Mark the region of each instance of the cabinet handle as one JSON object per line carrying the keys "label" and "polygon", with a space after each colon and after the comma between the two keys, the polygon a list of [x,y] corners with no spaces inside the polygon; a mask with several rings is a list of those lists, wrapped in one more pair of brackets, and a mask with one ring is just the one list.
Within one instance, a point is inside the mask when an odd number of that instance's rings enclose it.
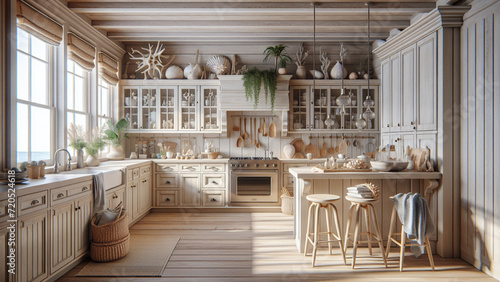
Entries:
{"label": "cabinet handle", "polygon": [[142,183],[146,183],[147,181],[147,179],[146,179],[142,181]]}
{"label": "cabinet handle", "polygon": [[210,167],[209,169],[216,171],[220,170],[216,167],[214,166]]}
{"label": "cabinet handle", "polygon": [[90,189],[86,186],[82,188],[82,192],[87,190]]}
{"label": "cabinet handle", "polygon": [[387,127],[390,127],[389,123],[388,125],[387,123]]}
{"label": "cabinet handle", "polygon": [[165,181],[165,184],[171,184],[171,182],[169,181]]}
{"label": "cabinet handle", "polygon": [[411,125],[415,125],[415,122],[413,121],[410,122]]}
{"label": "cabinet handle", "polygon": [[191,167],[187,167],[184,169],[191,170],[195,170],[195,168],[194,168],[190,166]]}
{"label": "cabinet handle", "polygon": [[115,199],[119,197],[117,195],[112,195],[114,196],[111,198]]}
{"label": "cabinet handle", "polygon": [[170,198],[166,198],[165,200],[166,202],[170,202],[171,201]]}
{"label": "cabinet handle", "polygon": [[216,202],[217,200],[215,198],[211,198],[210,202],[211,201],[212,202]]}
{"label": "cabinet handle", "polygon": [[39,200],[33,200],[30,205],[33,206],[39,204]]}
{"label": "cabinet handle", "polygon": [[399,128],[401,126],[399,122],[397,125]]}
{"label": "cabinet handle", "polygon": [[79,209],[76,207],[73,209],[76,211]]}
{"label": "cabinet handle", "polygon": [[165,170],[170,170],[170,171],[174,169],[168,166],[162,166],[162,169]]}
{"label": "cabinet handle", "polygon": [[57,196],[58,199],[64,197],[64,194],[63,193],[59,193]]}
{"label": "cabinet handle", "polygon": [[212,184],[218,185],[218,183],[216,181],[212,181]]}

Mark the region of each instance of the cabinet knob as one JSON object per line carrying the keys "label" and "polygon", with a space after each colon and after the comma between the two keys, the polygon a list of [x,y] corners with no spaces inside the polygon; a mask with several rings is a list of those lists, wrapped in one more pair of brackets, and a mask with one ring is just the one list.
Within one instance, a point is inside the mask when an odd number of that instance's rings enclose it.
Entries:
{"label": "cabinet knob", "polygon": [[64,197],[64,194],[63,193],[59,193],[57,196],[58,199]]}
{"label": "cabinet knob", "polygon": [[76,207],[73,209],[76,211],[79,209]]}
{"label": "cabinet knob", "polygon": [[211,201],[212,202],[216,202],[217,200],[215,198],[211,198],[210,202]]}
{"label": "cabinet knob", "polygon": [[146,183],[147,181],[148,180],[143,180],[142,183]]}
{"label": "cabinet knob", "polygon": [[416,130],[416,128],[417,127],[413,126],[413,130]]}
{"label": "cabinet knob", "polygon": [[399,122],[397,125],[398,127],[401,126]]}
{"label": "cabinet knob", "polygon": [[170,202],[171,201],[170,198],[166,198],[165,200],[166,202]]}
{"label": "cabinet knob", "polygon": [[171,182],[169,181],[165,181],[165,184],[171,184]]}
{"label": "cabinet knob", "polygon": [[387,127],[390,127],[389,123],[388,125],[387,123]]}
{"label": "cabinet knob", "polygon": [[90,189],[86,186],[82,188],[82,192],[87,190]]}
{"label": "cabinet knob", "polygon": [[410,122],[411,125],[415,125],[415,122],[413,121]]}

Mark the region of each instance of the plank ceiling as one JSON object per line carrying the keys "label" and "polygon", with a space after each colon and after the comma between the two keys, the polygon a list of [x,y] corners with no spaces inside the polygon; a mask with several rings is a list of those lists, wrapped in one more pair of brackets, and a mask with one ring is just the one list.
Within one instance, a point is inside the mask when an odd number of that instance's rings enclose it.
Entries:
{"label": "plank ceiling", "polygon": [[[89,21],[96,29],[105,31],[108,37],[114,40],[124,42],[159,41],[192,42],[267,42],[271,41],[292,42],[312,41],[313,33],[313,9],[311,2],[294,0],[262,0],[258,1],[242,0],[236,1],[210,0],[66,0],[69,8]],[[367,39],[367,9],[364,0],[319,0],[316,9],[316,42],[348,41],[359,42]],[[371,36],[373,40],[387,38],[391,29],[403,29],[410,25],[410,19],[417,14],[428,12],[437,6],[434,0],[371,0]]]}

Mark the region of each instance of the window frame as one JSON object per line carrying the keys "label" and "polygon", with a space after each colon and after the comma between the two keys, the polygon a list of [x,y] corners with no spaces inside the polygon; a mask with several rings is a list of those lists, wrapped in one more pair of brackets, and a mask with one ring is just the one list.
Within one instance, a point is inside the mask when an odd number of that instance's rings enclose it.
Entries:
{"label": "window frame", "polygon": [[[102,119],[111,120],[109,121],[113,122],[113,117],[114,93],[116,86],[109,83],[99,76],[98,75],[97,83],[96,104],[95,102],[96,108],[96,113],[95,111],[96,119],[96,128],[102,129],[98,127],[100,126],[99,120]],[[109,116],[101,115],[101,92],[103,88],[107,88],[108,94],[108,110]],[[102,151],[100,151],[98,155],[99,159],[105,159],[107,154],[110,152],[110,148],[108,144]],[[102,82],[106,83],[107,87],[103,87]]]}
{"label": "window frame", "polygon": [[[49,159],[42,159],[49,165],[53,165],[53,161],[52,157],[55,151],[57,139],[56,133],[57,131],[56,120],[57,110],[56,103],[57,99],[56,95],[57,59],[57,47],[47,43],[41,39],[17,27],[16,28],[16,34],[19,34],[19,30],[20,30],[28,35],[28,52],[25,51],[18,48],[18,44],[19,36],[16,36],[16,61],[20,52],[28,57],[28,77],[26,80],[28,84],[28,100],[18,98],[18,91],[17,87],[19,79],[17,75],[17,62],[16,65],[16,94],[15,99],[16,115],[17,117],[17,108],[20,103],[28,107],[28,116],[27,120],[28,124],[28,162],[35,161],[31,159],[32,146],[31,125],[31,119],[32,107],[36,107],[50,110],[50,135],[51,139],[50,146]],[[48,68],[47,76],[47,105],[32,101],[32,94],[33,90],[32,83],[32,60],[36,60],[47,64]],[[47,45],[47,61],[44,61],[32,54],[32,36],[43,42]],[[18,150],[17,143],[17,136],[18,130],[17,126],[18,122],[16,116],[15,134],[13,134],[13,141],[15,145],[15,162],[19,163],[22,161],[17,159],[17,154]]]}

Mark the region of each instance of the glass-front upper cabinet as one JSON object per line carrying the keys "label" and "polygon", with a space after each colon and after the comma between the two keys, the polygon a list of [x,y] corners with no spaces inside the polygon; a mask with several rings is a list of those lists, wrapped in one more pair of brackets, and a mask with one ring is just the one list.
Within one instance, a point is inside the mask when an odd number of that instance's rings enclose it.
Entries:
{"label": "glass-front upper cabinet", "polygon": [[350,96],[350,104],[343,107],[345,111],[342,111],[342,107],[337,103],[337,99],[341,94],[341,88],[331,88],[331,93],[330,102],[331,100],[330,109],[330,113],[333,119],[336,121],[332,127],[334,129],[356,129],[355,122],[359,116],[358,115],[358,97],[359,87],[352,87],[346,86],[344,95]]}
{"label": "glass-front upper cabinet", "polygon": [[314,94],[310,103],[313,108],[312,114],[314,115],[310,118],[314,121],[311,125],[313,129],[326,129],[325,123],[325,119],[326,120],[329,113],[328,111],[329,95],[329,91],[330,91],[329,87],[319,87],[317,86],[314,90]]}
{"label": "glass-front upper cabinet", "polygon": [[179,103],[180,115],[180,126],[179,130],[186,131],[191,131],[199,129],[198,123],[197,112],[197,106],[199,102],[197,92],[197,87],[184,86],[180,86],[179,89],[180,96],[179,97],[180,105]]}
{"label": "glass-front upper cabinet", "polygon": [[308,109],[310,101],[309,92],[310,94],[310,86],[297,86],[290,89],[290,107],[289,122],[291,130],[299,131],[302,130],[309,130],[310,124],[310,117],[307,115],[310,113]]}
{"label": "glass-front upper cabinet", "polygon": [[206,131],[220,131],[220,112],[218,111],[219,107],[219,92],[217,87],[206,87],[202,86],[200,90],[201,94],[201,99],[200,103],[201,107],[201,130]]}
{"label": "glass-front upper cabinet", "polygon": [[178,124],[176,114],[176,106],[178,103],[177,96],[178,98],[177,91],[177,87],[160,87],[159,92],[159,99],[160,123],[157,127],[163,130],[177,130]]}
{"label": "glass-front upper cabinet", "polygon": [[[362,87],[362,94],[360,98],[362,112],[359,114],[362,115],[366,122],[367,122],[366,129],[371,130],[377,130],[379,127],[379,122],[380,116],[377,116],[377,112],[380,115],[379,111],[378,98],[378,86],[370,86],[370,90],[368,93],[366,85],[365,87]],[[369,92],[369,98],[367,98]]]}
{"label": "glass-front upper cabinet", "polygon": [[139,129],[139,115],[138,106],[139,88],[135,87],[126,87],[123,91],[124,100],[123,101],[124,104],[123,109],[123,116],[129,123],[128,129]]}
{"label": "glass-front upper cabinet", "polygon": [[157,125],[157,94],[157,88],[141,88],[141,98],[139,102],[141,106],[140,105],[141,122],[140,129],[155,129],[159,128]]}

